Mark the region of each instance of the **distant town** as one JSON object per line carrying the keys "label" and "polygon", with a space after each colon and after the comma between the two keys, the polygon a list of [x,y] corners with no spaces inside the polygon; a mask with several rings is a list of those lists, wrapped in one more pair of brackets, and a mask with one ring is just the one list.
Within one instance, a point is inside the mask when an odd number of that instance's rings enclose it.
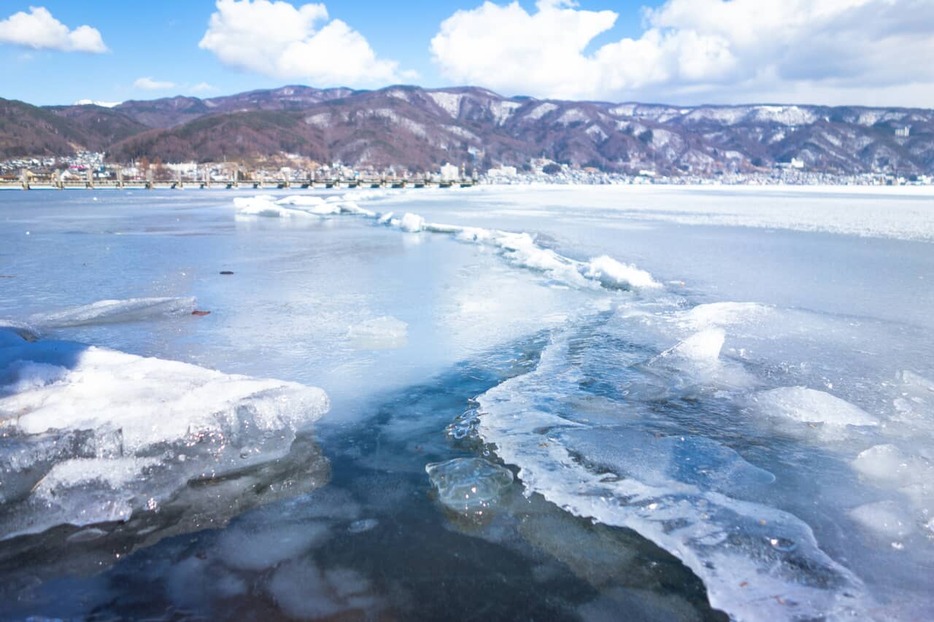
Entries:
{"label": "distant town", "polygon": [[377,170],[370,167],[357,168],[339,163],[321,164],[294,155],[288,165],[248,167],[236,162],[204,163],[187,162],[175,163],[150,162],[146,157],[129,165],[118,165],[106,162],[106,154],[99,152],[80,152],[74,156],[25,158],[0,161],[0,188],[40,189],[127,187],[158,188],[196,188],[388,187],[467,186],[477,184],[526,184],[537,183],[605,185],[609,184],[732,185],[931,185],[934,177],[923,175],[898,176],[890,173],[865,173],[844,175],[807,170],[803,162],[794,159],[767,172],[726,172],[714,175],[663,175],[651,170],[643,170],[633,174],[600,171],[594,168],[560,164],[546,158],[532,159],[525,168],[503,165],[482,171],[452,164],[442,165],[437,171]]}

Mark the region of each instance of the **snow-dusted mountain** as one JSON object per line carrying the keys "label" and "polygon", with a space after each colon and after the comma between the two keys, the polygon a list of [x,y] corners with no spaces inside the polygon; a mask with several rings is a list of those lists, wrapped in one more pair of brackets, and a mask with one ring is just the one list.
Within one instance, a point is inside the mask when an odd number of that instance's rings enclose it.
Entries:
{"label": "snow-dusted mountain", "polygon": [[[504,97],[484,89],[470,87],[435,89],[395,86],[373,91],[289,86],[206,99],[183,97],[127,102],[108,108],[91,105],[39,108],[0,99],[0,158],[23,154],[17,136],[32,136],[22,142],[51,154],[66,147],[106,150],[112,160],[129,160],[144,156],[165,161],[243,159],[287,153],[304,155],[322,162],[341,161],[348,164],[425,170],[449,162],[483,169],[499,164],[523,167],[533,158],[542,157],[570,165],[625,172],[648,169],[669,174],[713,175],[721,172],[761,170],[791,162],[808,170],[842,174],[872,172],[934,175],[934,110],[920,109],[810,106],[806,105],[676,106],[630,103],[580,102]],[[30,131],[50,133],[49,139],[40,140]],[[67,141],[53,139],[68,134]]]}

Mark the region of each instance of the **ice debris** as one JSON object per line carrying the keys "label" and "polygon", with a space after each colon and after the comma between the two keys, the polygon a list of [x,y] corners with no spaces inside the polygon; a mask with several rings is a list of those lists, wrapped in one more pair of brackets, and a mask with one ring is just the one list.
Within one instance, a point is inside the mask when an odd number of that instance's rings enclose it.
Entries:
{"label": "ice debris", "polygon": [[494,503],[497,498],[513,483],[513,474],[508,469],[480,458],[457,458],[443,462],[427,464],[425,468],[431,482],[437,492],[439,501],[448,508],[462,514],[473,515],[481,514]]}
{"label": "ice debris", "polygon": [[810,424],[822,424],[830,426],[878,426],[878,420],[854,404],[825,392],[800,386],[794,387],[782,387],[760,392],[754,398],[760,409],[769,416],[779,417]]}

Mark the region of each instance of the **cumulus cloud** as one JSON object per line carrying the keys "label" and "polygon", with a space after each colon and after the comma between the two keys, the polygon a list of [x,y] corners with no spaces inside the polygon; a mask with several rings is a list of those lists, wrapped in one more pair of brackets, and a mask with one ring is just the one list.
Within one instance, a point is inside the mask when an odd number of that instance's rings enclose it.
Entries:
{"label": "cumulus cloud", "polygon": [[411,77],[412,73],[400,72],[397,62],[378,58],[364,37],[340,19],[330,20],[324,4],[304,4],[297,8],[288,2],[264,0],[218,0],[208,28],[198,46],[214,53],[221,62],[236,68],[280,79],[303,79],[319,85],[353,85],[373,83],[383,84]]}
{"label": "cumulus cloud", "polygon": [[165,90],[175,88],[175,83],[168,81],[160,81],[156,80],[151,77],[141,77],[136,80],[133,85],[136,89],[151,90]]}
{"label": "cumulus cloud", "polygon": [[501,91],[545,97],[580,99],[652,99],[674,101],[786,101],[810,93],[819,93],[823,99],[816,103],[868,103],[912,105],[901,97],[911,96],[915,105],[929,105],[934,95],[934,64],[923,59],[934,58],[934,3],[929,0],[668,0],[656,9],[643,9],[644,32],[637,38],[621,38],[595,47],[594,40],[610,36],[619,15],[612,11],[589,11],[568,0],[539,0],[531,13],[515,2],[504,6],[488,2],[472,10],[459,11],[444,21],[431,43],[432,56],[445,78],[459,83],[480,84]]}
{"label": "cumulus cloud", "polygon": [[584,50],[591,40],[612,28],[618,16],[614,12],[576,10],[568,4],[551,0],[539,0],[536,13],[530,14],[516,2],[503,6],[487,2],[475,10],[459,11],[442,23],[440,32],[432,39],[431,49],[445,76],[471,84],[484,83],[506,89],[525,88],[536,94],[547,92],[550,96],[571,98],[579,94],[595,91],[600,78],[600,66],[584,55]]}
{"label": "cumulus cloud", "polygon": [[107,49],[100,32],[95,28],[85,25],[80,26],[72,30],[58,20],[44,7],[30,7],[29,13],[19,12],[0,22],[0,42],[36,49],[48,49],[71,52],[105,53]]}

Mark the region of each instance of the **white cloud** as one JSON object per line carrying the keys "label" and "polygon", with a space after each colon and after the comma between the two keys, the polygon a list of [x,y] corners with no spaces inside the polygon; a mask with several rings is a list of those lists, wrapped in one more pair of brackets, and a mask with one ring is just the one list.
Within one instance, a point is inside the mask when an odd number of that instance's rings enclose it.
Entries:
{"label": "white cloud", "polygon": [[84,24],[72,30],[56,19],[45,7],[30,7],[30,13],[18,12],[0,22],[0,43],[7,43],[35,49],[50,49],[69,52],[79,52],[102,53],[108,51],[98,30]]}
{"label": "white cloud", "polygon": [[280,79],[303,79],[318,85],[329,86],[390,83],[411,77],[411,73],[399,71],[397,62],[378,58],[364,37],[338,18],[330,21],[325,4],[304,4],[297,8],[288,2],[264,0],[218,0],[208,28],[198,46],[214,53],[221,62],[236,68]]}
{"label": "white cloud", "polygon": [[595,38],[611,33],[619,14],[609,11],[589,11],[563,0],[540,0],[530,14],[516,2],[503,6],[487,2],[473,10],[459,11],[443,22],[431,45],[432,56],[445,78],[460,83],[481,85],[508,93],[571,99],[648,100],[682,102],[812,101],[816,103],[910,105],[931,106],[934,94],[934,28],[934,1],[920,0],[668,0],[656,9],[643,9],[644,31],[639,38],[621,38],[592,49]]}
{"label": "white cloud", "polygon": [[151,77],[141,77],[136,80],[133,85],[136,89],[151,90],[164,90],[171,89],[176,87],[175,83],[168,81],[160,81],[156,80]]}
{"label": "white cloud", "polygon": [[529,14],[516,1],[504,7],[487,1],[475,10],[459,11],[442,23],[440,32],[431,40],[431,50],[444,75],[467,84],[483,84],[506,90],[527,90],[528,94],[570,98],[596,91],[600,78],[600,66],[584,55],[584,49],[592,39],[614,27],[617,15],[610,11],[594,12],[574,9],[565,3],[540,0],[535,13]]}
{"label": "white cloud", "polygon": [[190,90],[193,92],[198,93],[212,92],[218,90],[215,86],[209,83],[205,82],[200,82],[200,83],[193,85]]}

